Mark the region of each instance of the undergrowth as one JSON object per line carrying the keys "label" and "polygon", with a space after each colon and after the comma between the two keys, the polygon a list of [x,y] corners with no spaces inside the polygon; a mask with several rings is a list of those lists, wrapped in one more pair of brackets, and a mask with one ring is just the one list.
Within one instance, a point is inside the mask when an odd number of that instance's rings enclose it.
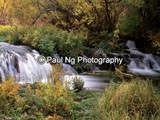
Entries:
{"label": "undergrowth", "polygon": [[[110,87],[103,91],[90,91],[84,89],[78,92],[72,91],[63,86],[62,82],[55,79],[55,83],[50,83],[44,84],[39,82],[32,84],[20,85],[16,83],[11,79],[1,83],[0,90],[0,119],[8,118],[19,120],[159,120],[160,116],[160,99],[159,90],[152,86],[152,82],[148,80],[146,81],[141,78],[135,78],[128,82],[110,83]],[[54,76],[55,77],[59,76],[58,73],[55,73]]]}
{"label": "undergrowth", "polygon": [[160,99],[158,93],[154,87],[153,87],[151,82],[149,81],[145,81],[138,79],[134,79],[130,82],[123,82],[118,85],[117,84],[113,85],[107,89],[106,90],[103,95],[102,98],[99,99],[97,107],[97,111],[99,112],[99,120],[159,120],[160,116]]}
{"label": "undergrowth", "polygon": [[44,84],[40,82],[31,85],[29,84],[25,86],[21,86],[15,83],[10,79],[5,82],[2,83],[0,89],[0,114],[9,117],[14,118],[12,119],[28,120],[32,119],[33,120],[45,120],[43,119],[50,120],[57,119],[61,118],[61,119],[65,117],[65,118],[70,117],[73,109],[73,105],[78,104],[74,99],[73,99],[75,95],[74,92],[67,90],[69,89],[64,89],[62,85],[59,81],[55,82],[55,84],[52,83]]}

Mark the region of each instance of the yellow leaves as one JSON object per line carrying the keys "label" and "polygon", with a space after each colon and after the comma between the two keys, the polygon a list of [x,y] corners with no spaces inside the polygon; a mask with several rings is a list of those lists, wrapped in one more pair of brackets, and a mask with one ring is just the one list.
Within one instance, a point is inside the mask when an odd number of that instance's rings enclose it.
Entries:
{"label": "yellow leaves", "polygon": [[45,90],[45,95],[46,93],[48,97],[48,95],[52,97],[54,98],[52,99],[56,99],[61,96],[62,96],[66,93],[66,89],[65,91],[64,88],[62,86],[60,81],[56,81],[58,82],[55,82],[55,84],[48,84],[46,89]]}
{"label": "yellow leaves", "polygon": [[58,78],[59,74],[58,72],[54,73],[53,76],[54,78]]}
{"label": "yellow leaves", "polygon": [[21,86],[13,86],[13,89],[9,92],[8,96],[13,97],[16,95],[17,95],[18,91],[20,87]]}
{"label": "yellow leaves", "polygon": [[[21,22],[21,20],[23,24],[25,21],[25,23],[29,22],[30,19],[30,22],[38,11],[37,7],[36,6],[33,1],[29,0],[0,0],[0,15],[2,15],[3,14],[5,18],[5,22],[10,22],[6,19],[11,18],[12,22],[15,22],[12,24],[16,24],[16,22]],[[29,13],[33,12],[32,13],[32,14]],[[1,17],[0,19],[2,19]]]}
{"label": "yellow leaves", "polygon": [[[63,87],[61,82],[60,81],[56,81],[55,83],[42,84],[44,83],[39,82],[32,84],[33,85],[29,84],[24,86],[20,89],[20,85],[19,85],[15,83],[10,79],[1,84],[0,89],[0,94],[1,104],[4,104],[4,109],[13,109],[19,112],[25,111],[26,114],[28,114],[32,113],[33,115],[44,114],[45,114],[46,119],[44,120],[52,120],[61,119],[64,117],[61,117],[67,115],[71,115],[70,114],[72,110],[72,104],[74,104],[73,96],[71,96],[71,93]],[[41,111],[36,111],[39,110]]]}
{"label": "yellow leaves", "polygon": [[33,92],[33,90],[32,90],[30,85],[27,85],[26,90],[26,94],[29,94]]}
{"label": "yellow leaves", "polygon": [[77,4],[75,4],[75,12],[74,10],[75,14],[76,15],[83,13],[88,14],[86,13],[90,12],[93,7],[91,4],[83,0],[77,0]]}
{"label": "yellow leaves", "polygon": [[2,96],[5,96],[9,97],[14,98],[18,97],[18,90],[20,89],[20,85],[18,85],[14,83],[13,82],[11,79],[3,83],[2,84],[1,86]]}
{"label": "yellow leaves", "polygon": [[13,106],[21,103],[22,99],[19,94],[20,93],[18,93],[20,89],[20,85],[17,84],[12,81],[12,79],[10,79],[6,81],[1,84],[0,89],[0,93],[1,105],[5,105],[3,106],[5,110],[10,109],[10,106]]}
{"label": "yellow leaves", "polygon": [[63,91],[65,91],[62,87],[61,83],[59,82],[60,81],[56,82],[54,86],[55,88],[55,93],[53,95],[55,99],[56,99],[61,96],[66,92]]}
{"label": "yellow leaves", "polygon": [[35,92],[36,97],[37,96],[41,96],[42,94],[42,92],[41,91],[36,89]]}
{"label": "yellow leaves", "polygon": [[8,25],[4,26],[1,25],[0,28],[0,33],[8,31],[12,29],[11,26],[6,26]]}
{"label": "yellow leaves", "polygon": [[39,86],[40,88],[44,86],[45,85],[41,82],[38,82],[37,84],[38,88]]}
{"label": "yellow leaves", "polygon": [[16,96],[15,100],[17,104],[18,102],[20,104],[22,102],[22,98],[18,95],[19,96]]}
{"label": "yellow leaves", "polygon": [[52,65],[53,77],[55,82],[61,80],[64,75],[64,70],[63,72],[62,68],[60,64],[54,64]]}
{"label": "yellow leaves", "polygon": [[61,85],[60,81],[59,81],[55,83],[55,87],[57,88],[61,87]]}
{"label": "yellow leaves", "polygon": [[47,120],[52,120],[63,119],[63,117],[55,114],[56,115],[51,116],[50,114],[47,118],[44,119]]}

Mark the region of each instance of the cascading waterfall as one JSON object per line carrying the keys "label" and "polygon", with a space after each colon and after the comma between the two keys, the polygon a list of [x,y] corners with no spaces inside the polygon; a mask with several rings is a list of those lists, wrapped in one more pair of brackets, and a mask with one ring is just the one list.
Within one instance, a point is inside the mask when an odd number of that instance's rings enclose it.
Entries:
{"label": "cascading waterfall", "polygon": [[153,54],[148,54],[140,52],[136,47],[135,42],[133,41],[128,41],[126,45],[126,46],[130,49],[126,50],[130,52],[130,62],[128,66],[128,71],[135,74],[139,74],[147,76],[160,76],[160,57],[152,55]]}
{"label": "cascading waterfall", "polygon": [[[52,68],[50,64],[48,63],[40,64],[36,61],[38,56],[41,55],[36,51],[31,49],[31,48],[24,46],[17,46],[9,44],[4,42],[0,42],[0,81],[4,81],[8,78],[6,77],[11,77],[21,84],[29,83],[33,83],[37,81],[40,81],[44,83],[48,82],[48,80],[51,80]],[[132,41],[128,41],[126,45],[127,45],[128,49],[127,50],[130,54],[129,58],[128,71],[134,74],[139,74],[147,76],[160,76],[160,57],[152,55],[153,54],[148,54],[140,52],[136,47],[135,43]],[[71,75],[77,75],[78,73],[71,65],[63,63],[61,63],[62,67],[66,74]],[[53,55],[55,58],[59,58],[58,54]]]}
{"label": "cascading waterfall", "polygon": [[45,83],[49,80],[51,80],[52,67],[51,66],[49,63],[39,64],[36,60],[39,55],[40,54],[36,51],[31,49],[31,48],[24,46],[19,46],[11,45],[7,43],[3,42],[0,42],[0,79],[1,81],[5,81],[7,78],[7,76],[10,77],[14,78],[18,83],[22,84],[29,83],[33,83],[37,81],[41,81],[41,82]]}

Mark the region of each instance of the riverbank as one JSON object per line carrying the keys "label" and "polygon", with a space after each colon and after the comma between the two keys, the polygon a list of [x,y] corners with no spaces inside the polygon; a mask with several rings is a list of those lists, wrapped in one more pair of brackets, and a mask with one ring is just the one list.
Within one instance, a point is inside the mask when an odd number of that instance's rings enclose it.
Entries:
{"label": "riverbank", "polygon": [[156,87],[152,85],[151,81],[145,79],[139,78],[135,78],[130,81],[126,82],[125,81],[117,83],[112,82],[109,87],[102,91],[96,91],[88,90],[84,89],[80,91],[67,89],[58,81],[54,84],[50,83],[46,84],[39,82],[21,87],[19,84],[15,84],[12,80],[8,80],[2,83],[0,89],[0,100],[2,101],[0,104],[0,119],[9,120],[62,120],[60,119],[67,120],[86,120],[95,118],[97,120],[101,120],[105,119],[110,120],[116,119],[120,120],[123,119],[127,120],[131,118],[136,120],[149,119],[159,120],[160,116],[160,96],[159,94],[160,90]]}

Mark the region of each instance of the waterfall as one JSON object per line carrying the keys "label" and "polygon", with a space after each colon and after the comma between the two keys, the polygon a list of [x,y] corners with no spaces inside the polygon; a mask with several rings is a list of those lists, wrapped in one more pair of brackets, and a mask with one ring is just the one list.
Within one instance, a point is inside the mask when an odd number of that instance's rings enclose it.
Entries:
{"label": "waterfall", "polygon": [[2,42],[0,42],[0,80],[3,81],[4,81],[8,78],[6,77],[11,77],[15,79],[18,83],[22,84],[29,83],[33,83],[37,81],[40,81],[44,83],[48,82],[48,80],[51,80],[52,67],[51,66],[49,63],[39,64],[36,60],[36,59],[40,54],[36,51],[31,49],[31,48],[24,46],[18,46],[12,45],[8,43]]}
{"label": "waterfall", "polygon": [[127,52],[128,50],[130,53],[130,63],[128,65],[128,71],[135,74],[139,74],[147,76],[160,76],[160,57],[152,55],[153,54],[148,54],[140,52],[136,47],[135,42],[129,40],[126,45],[128,48]]}

